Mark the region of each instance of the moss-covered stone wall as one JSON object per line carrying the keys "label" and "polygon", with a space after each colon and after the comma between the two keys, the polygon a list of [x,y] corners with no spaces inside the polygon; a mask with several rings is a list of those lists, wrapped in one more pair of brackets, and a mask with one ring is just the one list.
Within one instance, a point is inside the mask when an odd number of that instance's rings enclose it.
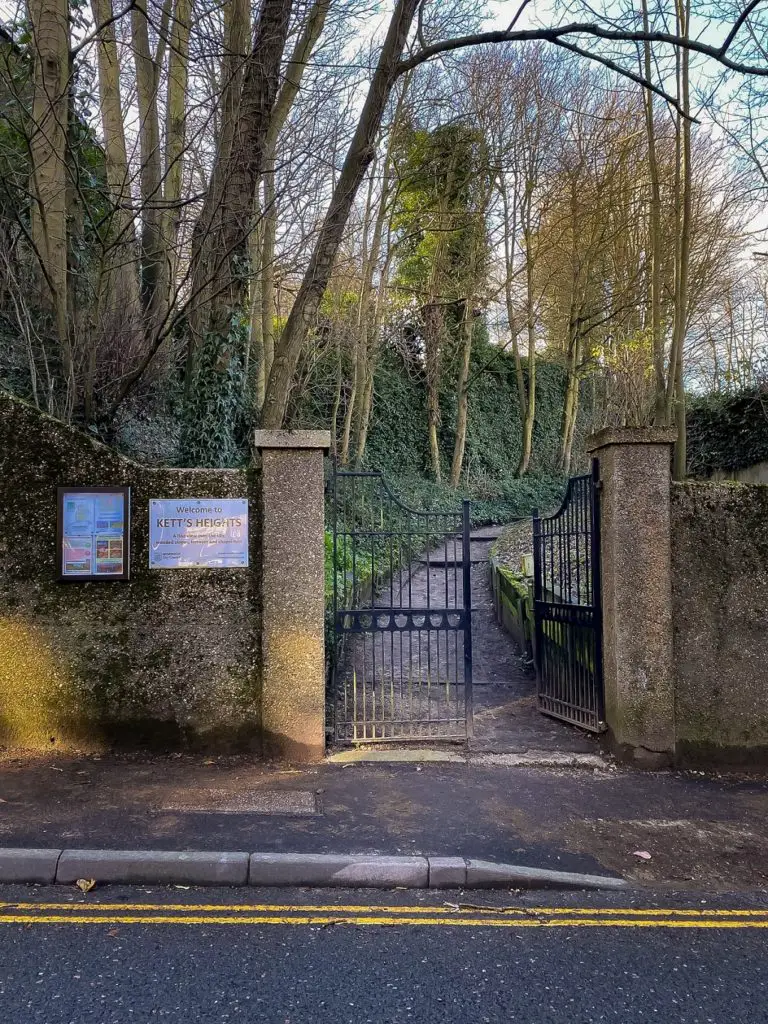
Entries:
{"label": "moss-covered stone wall", "polygon": [[739,484],[674,484],[672,490],[673,627],[676,694],[675,709],[678,759],[688,763],[768,761],[768,486]]}
{"label": "moss-covered stone wall", "polygon": [[[114,745],[204,746],[219,749],[258,749],[260,741],[258,535],[257,492],[249,470],[180,470],[143,467],[0,391],[0,745],[18,748],[95,750]],[[206,569],[148,570],[148,510],[150,498],[250,498],[250,569]],[[56,568],[57,486],[131,486],[131,581],[58,582]]]}

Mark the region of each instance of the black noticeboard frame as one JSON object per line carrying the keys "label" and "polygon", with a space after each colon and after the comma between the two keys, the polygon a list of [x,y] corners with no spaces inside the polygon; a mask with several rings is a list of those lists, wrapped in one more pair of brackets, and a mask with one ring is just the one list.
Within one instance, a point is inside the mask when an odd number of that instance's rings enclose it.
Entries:
{"label": "black noticeboard frame", "polygon": [[[109,582],[126,581],[130,579],[130,563],[131,549],[130,540],[131,528],[130,487],[114,486],[63,486],[57,488],[56,564],[57,577],[60,582],[72,583],[83,582]],[[94,572],[96,561],[96,528],[91,535],[92,554],[91,556],[91,572],[65,572],[64,542],[65,538],[64,525],[64,505],[66,497],[75,496],[84,496],[92,494],[108,494],[121,496],[123,504],[122,533],[122,572]],[[119,539],[111,536],[108,540]]]}

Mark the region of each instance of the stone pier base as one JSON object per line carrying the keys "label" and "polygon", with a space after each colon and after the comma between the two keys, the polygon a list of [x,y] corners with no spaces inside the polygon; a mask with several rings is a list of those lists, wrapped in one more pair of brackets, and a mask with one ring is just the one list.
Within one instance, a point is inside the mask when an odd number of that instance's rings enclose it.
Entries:
{"label": "stone pier base", "polygon": [[255,443],[262,460],[262,721],[265,755],[292,761],[314,761],[324,756],[325,738],[324,579],[324,482],[323,457],[330,444],[330,434],[324,431],[256,431]]}
{"label": "stone pier base", "polygon": [[601,555],[603,634],[603,663],[606,719],[616,752],[650,768],[670,763],[675,755],[674,684],[670,528],[670,457],[675,435],[667,429],[606,429],[594,435],[589,446],[599,463],[601,494]]}

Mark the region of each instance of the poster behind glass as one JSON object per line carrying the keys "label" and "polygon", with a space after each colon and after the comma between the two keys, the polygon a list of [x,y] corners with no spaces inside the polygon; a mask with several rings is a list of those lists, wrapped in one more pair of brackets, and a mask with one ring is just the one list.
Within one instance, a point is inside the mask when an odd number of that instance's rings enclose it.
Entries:
{"label": "poster behind glass", "polygon": [[129,488],[59,488],[58,522],[60,578],[68,580],[85,579],[129,579]]}

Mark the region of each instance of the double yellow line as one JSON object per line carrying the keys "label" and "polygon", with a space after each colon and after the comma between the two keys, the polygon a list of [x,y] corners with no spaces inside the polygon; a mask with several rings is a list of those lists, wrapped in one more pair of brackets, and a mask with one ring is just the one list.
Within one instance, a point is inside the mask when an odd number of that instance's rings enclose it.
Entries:
{"label": "double yellow line", "polygon": [[532,907],[499,908],[465,905],[421,906],[344,905],[197,904],[17,902],[0,904],[0,924],[93,925],[127,925],[326,926],[345,925],[368,926],[415,926],[520,928],[654,928],[705,929],[768,928],[768,911],[733,909],[586,908]]}

